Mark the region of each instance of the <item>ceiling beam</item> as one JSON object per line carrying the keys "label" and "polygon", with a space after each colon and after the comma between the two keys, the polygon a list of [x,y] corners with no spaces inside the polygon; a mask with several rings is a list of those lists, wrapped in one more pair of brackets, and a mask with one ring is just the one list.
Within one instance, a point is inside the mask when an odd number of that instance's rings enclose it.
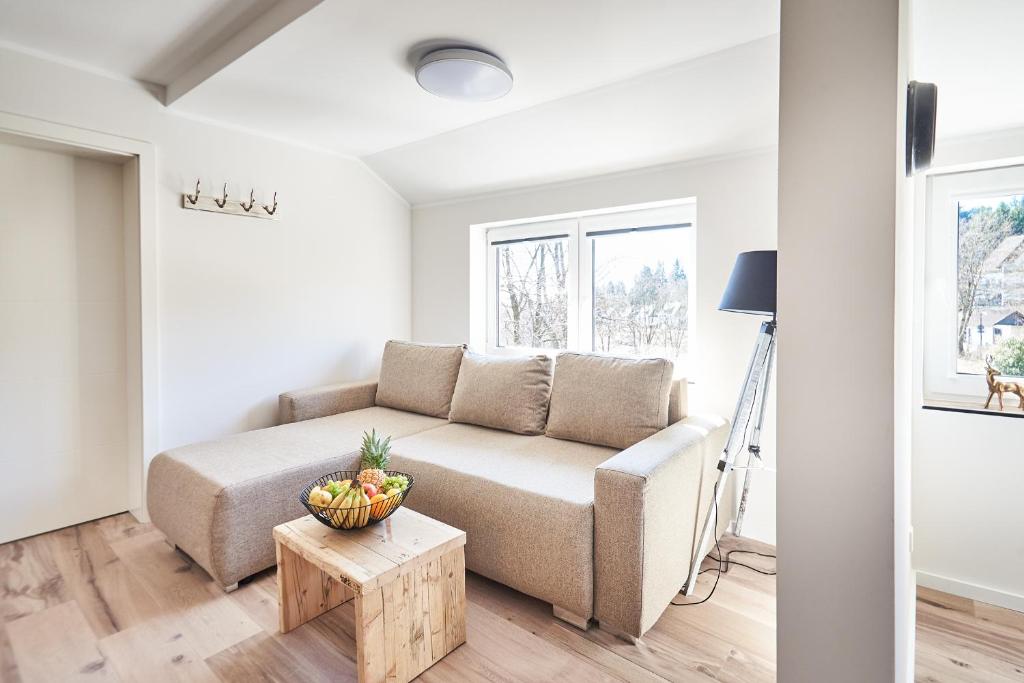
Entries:
{"label": "ceiling beam", "polygon": [[323,0],[280,0],[269,9],[224,41],[215,43],[191,65],[166,86],[164,101],[165,106],[169,106],[190,92],[289,24],[321,3]]}

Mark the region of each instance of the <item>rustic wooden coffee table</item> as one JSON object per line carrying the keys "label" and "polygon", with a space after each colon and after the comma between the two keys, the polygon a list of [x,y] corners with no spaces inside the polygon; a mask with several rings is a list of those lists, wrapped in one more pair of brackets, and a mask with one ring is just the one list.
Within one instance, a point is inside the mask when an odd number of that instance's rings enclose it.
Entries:
{"label": "rustic wooden coffee table", "polygon": [[285,633],[354,598],[358,677],[360,682],[410,681],[465,641],[465,532],[403,507],[382,522],[362,529],[341,531],[328,528],[309,516],[277,526],[273,531],[277,549],[280,631]]}

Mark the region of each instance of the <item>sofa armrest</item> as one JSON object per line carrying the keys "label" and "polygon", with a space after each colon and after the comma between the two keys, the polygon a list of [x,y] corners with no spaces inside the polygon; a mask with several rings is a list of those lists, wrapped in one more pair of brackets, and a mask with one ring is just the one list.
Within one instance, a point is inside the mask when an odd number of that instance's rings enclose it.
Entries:
{"label": "sofa armrest", "polygon": [[604,625],[621,634],[638,638],[654,624],[685,581],[693,552],[700,508],[708,501],[713,489],[715,465],[728,434],[728,421],[717,416],[698,415],[687,417],[616,455],[598,466],[595,476],[595,617]]}
{"label": "sofa armrest", "polygon": [[377,380],[337,384],[298,390],[282,393],[279,397],[279,423],[283,424],[327,416],[374,406],[377,387]]}

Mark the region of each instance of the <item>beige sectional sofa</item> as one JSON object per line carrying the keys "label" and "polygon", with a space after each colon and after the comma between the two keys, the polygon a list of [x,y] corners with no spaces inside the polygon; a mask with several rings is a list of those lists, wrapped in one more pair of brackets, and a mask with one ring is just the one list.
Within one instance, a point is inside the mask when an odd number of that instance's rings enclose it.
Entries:
{"label": "beige sectional sofa", "polygon": [[556,362],[543,356],[513,358],[476,356],[460,347],[388,342],[379,380],[288,392],[280,396],[281,425],[166,451],[155,458],[149,469],[148,506],[154,524],[226,588],[275,563],[272,526],[306,514],[296,495],[309,480],[331,471],[357,468],[361,432],[372,429],[392,436],[392,468],[411,473],[417,481],[407,506],[467,531],[467,568],[552,604],[556,615],[583,628],[591,618],[618,635],[636,639],[654,624],[685,580],[697,532],[713,488],[718,457],[727,435],[727,422],[720,417],[686,415],[685,382],[671,380],[671,362],[657,359],[624,359],[588,354],[560,354]]}

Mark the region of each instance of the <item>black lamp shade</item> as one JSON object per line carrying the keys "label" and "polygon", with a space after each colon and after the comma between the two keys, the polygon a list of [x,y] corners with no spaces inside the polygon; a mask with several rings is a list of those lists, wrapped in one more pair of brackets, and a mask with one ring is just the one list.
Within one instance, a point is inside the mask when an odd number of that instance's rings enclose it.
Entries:
{"label": "black lamp shade", "polygon": [[773,250],[743,252],[738,255],[718,310],[742,313],[774,316],[776,312],[777,258],[777,251]]}

